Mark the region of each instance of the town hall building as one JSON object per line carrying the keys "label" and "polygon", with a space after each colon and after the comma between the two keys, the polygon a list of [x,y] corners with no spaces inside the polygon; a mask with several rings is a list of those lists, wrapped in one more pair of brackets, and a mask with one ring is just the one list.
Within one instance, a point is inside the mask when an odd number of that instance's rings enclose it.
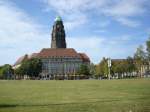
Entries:
{"label": "town hall building", "polygon": [[44,48],[38,53],[34,53],[30,55],[26,55],[18,59],[16,63],[14,64],[14,68],[16,68],[20,66],[22,61],[26,59],[28,59],[36,57],[41,59],[42,63],[42,72],[40,73],[40,77],[42,78],[49,79],[62,78],[66,78],[69,76],[76,75],[76,74],[80,68],[81,65],[83,64],[89,66],[90,62],[90,60],[88,56],[84,53],[78,53],[75,49],[71,48],[67,48],[66,37],[65,31],[62,19],[59,17],[58,16],[55,20],[52,31],[51,36],[51,48]]}

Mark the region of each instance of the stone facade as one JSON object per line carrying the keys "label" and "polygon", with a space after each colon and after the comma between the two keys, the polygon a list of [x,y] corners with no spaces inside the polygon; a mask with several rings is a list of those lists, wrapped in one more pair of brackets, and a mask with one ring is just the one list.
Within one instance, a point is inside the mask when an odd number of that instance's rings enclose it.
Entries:
{"label": "stone facade", "polygon": [[86,55],[87,54],[82,53],[78,53],[72,48],[59,48],[55,49],[51,48],[46,48],[48,49],[43,49],[38,55],[38,56],[42,61],[43,64],[42,69],[41,77],[43,78],[54,79],[56,77],[67,77],[71,75],[76,75],[81,65],[84,64],[88,66],[90,64],[90,60],[89,59]]}

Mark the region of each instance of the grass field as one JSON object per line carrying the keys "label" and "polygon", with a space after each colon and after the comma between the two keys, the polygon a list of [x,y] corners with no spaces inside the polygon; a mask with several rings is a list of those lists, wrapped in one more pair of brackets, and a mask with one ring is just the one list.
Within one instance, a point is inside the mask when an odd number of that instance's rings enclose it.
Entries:
{"label": "grass field", "polygon": [[13,80],[8,81],[4,80],[0,80],[0,112],[150,112],[150,79],[127,79],[125,80],[89,80],[67,81],[51,81],[47,80],[47,81],[42,80],[38,81],[24,80],[13,81]]}

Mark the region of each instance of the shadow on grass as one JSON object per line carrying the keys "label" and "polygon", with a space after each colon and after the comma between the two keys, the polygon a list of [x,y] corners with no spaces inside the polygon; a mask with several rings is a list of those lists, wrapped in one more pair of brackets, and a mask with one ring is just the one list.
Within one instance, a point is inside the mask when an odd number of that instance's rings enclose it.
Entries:
{"label": "shadow on grass", "polygon": [[13,107],[17,107],[17,105],[9,104],[0,104],[0,108],[6,108]]}
{"label": "shadow on grass", "polygon": [[[66,102],[62,103],[58,103],[44,104],[33,104],[29,105],[23,104],[25,105],[19,104],[0,104],[0,108],[6,108],[21,107],[37,107],[35,106],[39,107],[43,107],[47,106],[45,107],[49,106],[64,105],[76,105],[74,104],[78,105],[82,105],[80,104],[84,105],[92,103],[109,103],[121,101],[123,100],[119,99],[111,99],[105,100],[107,99],[104,100],[100,99],[102,100],[94,99],[92,100],[98,100],[96,101],[79,102],[74,102],[64,103]],[[131,100],[142,99],[140,100],[146,99],[144,96],[143,98],[139,98],[125,99],[127,100]]]}

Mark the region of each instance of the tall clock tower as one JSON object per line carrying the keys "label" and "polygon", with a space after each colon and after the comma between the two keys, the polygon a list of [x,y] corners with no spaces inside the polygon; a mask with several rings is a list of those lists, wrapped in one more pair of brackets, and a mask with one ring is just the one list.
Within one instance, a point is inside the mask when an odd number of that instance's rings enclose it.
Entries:
{"label": "tall clock tower", "polygon": [[51,40],[51,48],[66,48],[66,47],[65,32],[63,22],[61,18],[62,17],[56,17],[55,22],[53,26],[51,37],[52,37]]}

